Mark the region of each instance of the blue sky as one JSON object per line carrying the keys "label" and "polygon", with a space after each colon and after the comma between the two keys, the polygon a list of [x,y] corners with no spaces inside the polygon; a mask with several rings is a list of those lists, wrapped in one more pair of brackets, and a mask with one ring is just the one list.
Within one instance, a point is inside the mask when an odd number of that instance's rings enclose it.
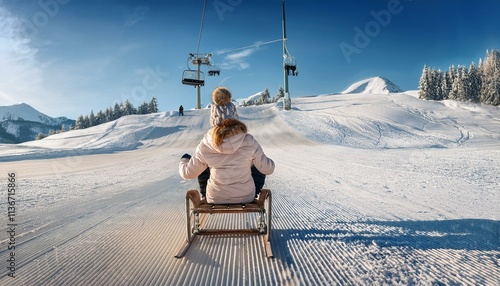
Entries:
{"label": "blue sky", "polygon": [[[131,101],[136,107],[153,96],[158,99],[160,111],[176,110],[181,103],[187,109],[196,107],[196,89],[181,83],[182,72],[187,68],[188,54],[197,50],[204,0],[167,1],[71,0],[0,0],[0,106],[24,102],[51,116],[65,116],[75,119],[78,115],[103,110],[117,102]],[[341,92],[354,82],[373,76],[385,76],[405,90],[416,90],[423,66],[446,69],[451,65],[468,65],[484,57],[487,49],[500,49],[500,1],[494,0],[465,1],[461,0],[366,0],[312,1],[286,0],[287,46],[291,55],[296,58],[299,76],[288,78],[291,97]],[[221,68],[221,76],[208,77],[204,66],[206,85],[201,89],[203,106],[210,102],[210,93],[217,85],[225,85],[232,91],[235,98],[243,98],[268,88],[272,96],[283,83],[281,34],[281,0],[207,0],[203,29],[199,53],[213,53],[212,61]]]}

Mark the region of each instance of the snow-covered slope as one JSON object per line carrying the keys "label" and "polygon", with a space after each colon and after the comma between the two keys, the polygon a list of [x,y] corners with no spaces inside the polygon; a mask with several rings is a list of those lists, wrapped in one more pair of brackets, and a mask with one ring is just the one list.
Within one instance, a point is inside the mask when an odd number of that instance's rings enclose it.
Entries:
{"label": "snow-covered slope", "polygon": [[359,81],[353,84],[341,93],[344,94],[356,93],[371,94],[382,94],[402,92],[404,91],[401,88],[389,80],[381,77],[375,77],[371,78]]}
{"label": "snow-covered slope", "polygon": [[[129,116],[101,126],[54,135],[43,140],[14,145],[0,145],[0,168],[5,186],[7,173],[16,173],[15,257],[16,278],[9,278],[10,269],[4,266],[0,271],[0,285],[497,285],[500,278],[500,246],[498,238],[499,221],[500,115],[499,108],[468,103],[421,101],[411,92],[367,96],[363,94],[328,95],[293,99],[291,111],[284,111],[272,104],[239,108],[237,112],[266,152],[276,163],[275,173],[267,177],[265,186],[273,191],[271,242],[275,259],[266,259],[261,237],[249,236],[197,237],[184,259],[173,258],[185,239],[185,190],[197,188],[197,180],[185,181],[178,176],[178,162],[183,153],[192,153],[208,128],[209,110],[188,110],[183,117],[174,112]],[[208,215],[201,219],[208,228],[254,226],[256,216]],[[0,257],[8,261],[10,237],[5,236],[0,241]],[[7,189],[0,199],[0,206],[7,208]]]}

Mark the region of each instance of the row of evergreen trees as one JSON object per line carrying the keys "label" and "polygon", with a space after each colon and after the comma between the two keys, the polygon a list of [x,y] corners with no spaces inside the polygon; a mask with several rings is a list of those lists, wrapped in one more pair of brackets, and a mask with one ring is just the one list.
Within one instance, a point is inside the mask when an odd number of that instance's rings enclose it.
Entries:
{"label": "row of evergreen trees", "polygon": [[[134,107],[132,103],[128,100],[125,101],[125,103],[115,103],[114,107],[109,107],[104,111],[100,110],[96,115],[91,110],[90,114],[85,116],[81,115],[77,119],[74,127],[70,125],[68,130],[72,130],[83,129],[119,119],[119,118],[127,115],[138,114],[146,114],[155,113],[159,112],[157,100],[154,96],[149,102],[145,102],[137,108]],[[66,132],[64,124],[63,124],[60,130],[50,130],[48,134],[44,134],[40,133],[35,136],[35,140],[40,140],[48,136],[62,132]]]}
{"label": "row of evergreen trees", "polygon": [[486,56],[484,60],[480,59],[477,67],[473,62],[469,68],[462,66],[455,67],[451,66],[448,71],[444,71],[432,69],[425,66],[423,70],[419,85],[419,98],[429,100],[441,100],[450,99],[459,101],[474,102],[480,102],[484,104],[492,105],[496,106],[500,104],[500,54],[496,49],[490,52],[486,51]]}
{"label": "row of evergreen trees", "polygon": [[145,102],[136,109],[130,101],[126,99],[125,103],[115,103],[114,107],[108,107],[105,111],[99,110],[95,115],[92,110],[89,115],[84,116],[80,115],[76,121],[74,129],[83,129],[116,120],[122,117],[127,115],[140,114],[146,114],[155,113],[159,112],[158,107],[157,99],[153,96],[149,103]]}

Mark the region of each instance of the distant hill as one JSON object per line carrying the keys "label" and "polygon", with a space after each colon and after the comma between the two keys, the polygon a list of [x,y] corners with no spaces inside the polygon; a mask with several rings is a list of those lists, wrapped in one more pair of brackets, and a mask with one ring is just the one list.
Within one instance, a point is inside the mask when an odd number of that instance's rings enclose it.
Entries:
{"label": "distant hill", "polygon": [[61,130],[62,126],[67,130],[71,126],[75,126],[75,121],[64,117],[53,118],[38,111],[29,105],[24,103],[8,106],[0,106],[0,143],[15,144],[34,140],[36,135],[40,133],[46,134],[51,130]]}
{"label": "distant hill", "polygon": [[383,94],[403,92],[401,88],[389,80],[382,77],[374,77],[363,80],[359,81],[353,84],[341,93],[344,94],[358,93],[369,94]]}

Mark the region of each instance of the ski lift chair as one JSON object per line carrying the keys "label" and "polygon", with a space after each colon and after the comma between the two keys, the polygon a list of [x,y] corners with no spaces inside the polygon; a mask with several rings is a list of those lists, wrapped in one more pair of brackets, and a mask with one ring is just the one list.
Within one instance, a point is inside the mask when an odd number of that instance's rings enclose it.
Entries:
{"label": "ski lift chair", "polygon": [[298,74],[296,59],[292,56],[287,56],[285,57],[284,66],[285,70],[288,75],[297,76]]}
{"label": "ski lift chair", "polygon": [[220,68],[217,66],[210,66],[208,71],[208,75],[211,76],[217,76],[215,75],[219,76],[220,74]]}
{"label": "ski lift chair", "polygon": [[204,73],[200,71],[198,79],[198,71],[194,70],[186,70],[183,72],[182,83],[184,84],[194,86],[204,86]]}

